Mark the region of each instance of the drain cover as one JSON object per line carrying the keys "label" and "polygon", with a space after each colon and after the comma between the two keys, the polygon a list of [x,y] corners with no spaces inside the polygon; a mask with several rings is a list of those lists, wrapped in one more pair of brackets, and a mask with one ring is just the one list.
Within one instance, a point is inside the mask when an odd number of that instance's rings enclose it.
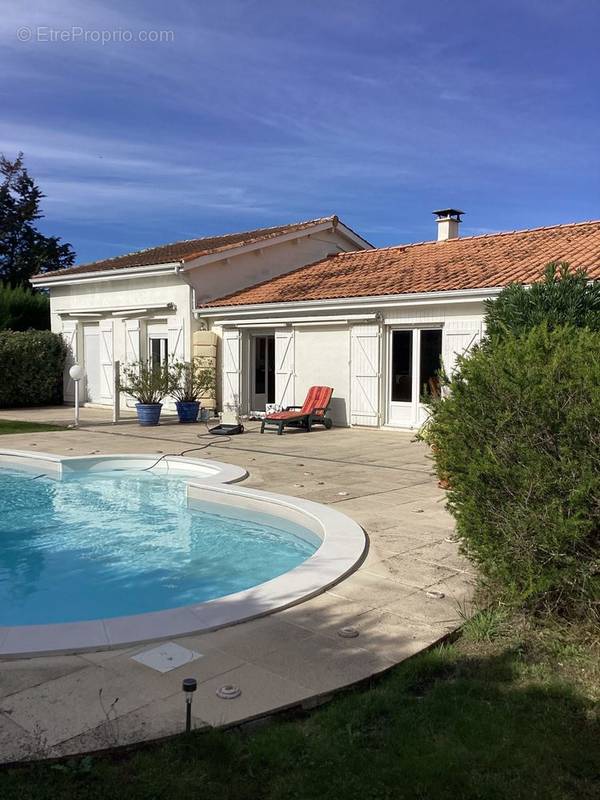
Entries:
{"label": "drain cover", "polygon": [[338,631],[338,635],[343,638],[355,638],[359,636],[359,631],[354,627],[343,627]]}
{"label": "drain cover", "polygon": [[149,650],[136,654],[132,659],[159,672],[164,673],[177,668],[183,665],[202,657],[202,654],[181,646],[173,642],[167,642]]}
{"label": "drain cover", "polygon": [[238,686],[232,685],[225,685],[217,688],[216,694],[219,698],[224,699],[234,699],[238,698],[241,694],[241,690]]}

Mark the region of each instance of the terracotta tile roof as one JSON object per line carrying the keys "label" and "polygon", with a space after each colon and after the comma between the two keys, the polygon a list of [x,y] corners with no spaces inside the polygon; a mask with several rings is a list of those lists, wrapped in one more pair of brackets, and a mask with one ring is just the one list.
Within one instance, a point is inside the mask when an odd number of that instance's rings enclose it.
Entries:
{"label": "terracotta tile roof", "polygon": [[207,303],[210,307],[385,295],[468,289],[503,287],[512,282],[528,283],[540,277],[544,267],[550,260],[566,260],[574,268],[584,267],[590,276],[600,279],[600,220],[526,230],[466,237],[439,242],[430,242],[338,254],[254,286]]}
{"label": "terracotta tile roof", "polygon": [[162,245],[111,258],[74,266],[69,268],[48,272],[35,278],[45,279],[55,277],[60,278],[74,274],[116,270],[120,269],[164,264],[172,262],[187,262],[199,257],[227,250],[238,246],[274,238],[280,235],[299,231],[328,222],[336,226],[339,220],[336,215],[302,222],[221,235],[204,237]]}

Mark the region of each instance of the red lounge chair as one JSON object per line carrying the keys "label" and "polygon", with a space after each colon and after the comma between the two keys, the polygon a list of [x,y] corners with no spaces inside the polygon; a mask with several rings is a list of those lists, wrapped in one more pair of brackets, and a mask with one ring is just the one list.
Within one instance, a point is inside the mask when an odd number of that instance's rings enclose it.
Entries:
{"label": "red lounge chair", "polygon": [[314,424],[323,424],[327,430],[332,427],[332,420],[326,416],[333,392],[333,388],[322,386],[314,386],[309,389],[303,406],[288,406],[286,410],[270,414],[263,419],[260,433],[264,433],[265,427],[276,427],[278,435],[282,435],[284,426],[303,427],[309,432]]}

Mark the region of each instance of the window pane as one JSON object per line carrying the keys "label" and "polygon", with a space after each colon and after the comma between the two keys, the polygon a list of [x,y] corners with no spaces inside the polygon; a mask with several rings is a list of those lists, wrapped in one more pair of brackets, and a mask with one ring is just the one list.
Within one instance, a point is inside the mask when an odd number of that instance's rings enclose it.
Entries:
{"label": "window pane", "polygon": [[160,341],[162,340],[155,338],[150,339],[151,357],[151,361],[153,366],[158,366],[161,362]]}
{"label": "window pane", "polygon": [[421,330],[421,337],[420,360],[420,370],[419,393],[420,398],[429,397],[439,397],[441,389],[440,382],[439,373],[441,366],[442,340],[442,330]]}
{"label": "window pane", "polygon": [[266,372],[266,354],[265,341],[264,337],[257,337],[255,340],[255,394],[265,394]]}
{"label": "window pane", "polygon": [[168,338],[151,337],[149,341],[151,362],[153,366],[159,366],[168,362]]}
{"label": "window pane", "polygon": [[413,332],[409,330],[398,330],[392,332],[392,364],[391,387],[391,398],[393,402],[410,402],[412,399],[412,340]]}
{"label": "window pane", "polygon": [[267,402],[271,403],[275,402],[275,337],[270,335],[267,339],[267,389]]}

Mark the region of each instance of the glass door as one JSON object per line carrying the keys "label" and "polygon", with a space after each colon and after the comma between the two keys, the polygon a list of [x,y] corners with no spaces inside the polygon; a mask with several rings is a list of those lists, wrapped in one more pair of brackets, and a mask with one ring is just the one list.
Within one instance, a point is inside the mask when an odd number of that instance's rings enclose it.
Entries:
{"label": "glass door", "polygon": [[428,414],[426,402],[432,398],[439,398],[441,393],[440,371],[442,366],[442,329],[420,329],[419,364],[419,393],[416,411],[416,424],[420,426],[426,421]]}
{"label": "glass door", "polygon": [[442,328],[433,329],[413,328],[397,328],[390,330],[388,345],[389,354],[388,365],[388,407],[387,422],[391,425],[410,428],[421,425],[427,417],[426,407],[423,402],[427,396],[439,396],[440,388],[439,371],[441,367],[442,339]]}
{"label": "glass door", "polygon": [[394,329],[390,331],[389,362],[389,399],[388,424],[404,427],[411,427],[413,416],[414,383],[413,378],[414,346],[416,338],[412,329]]}
{"label": "glass door", "polygon": [[275,359],[274,355],[275,343],[274,334],[268,335],[254,335],[252,341],[252,362],[251,379],[252,383],[251,400],[251,411],[264,411],[267,403],[273,403],[275,399]]}

